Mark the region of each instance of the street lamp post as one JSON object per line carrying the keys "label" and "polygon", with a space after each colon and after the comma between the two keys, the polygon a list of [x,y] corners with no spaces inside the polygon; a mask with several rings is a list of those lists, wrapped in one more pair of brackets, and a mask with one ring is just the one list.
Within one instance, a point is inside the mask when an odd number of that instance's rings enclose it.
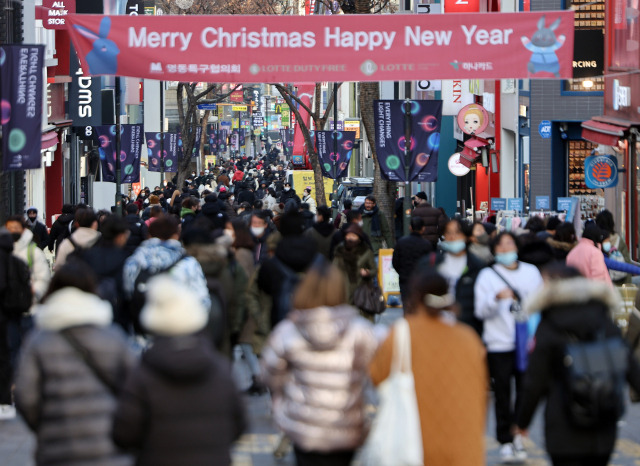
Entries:
{"label": "street lamp post", "polygon": [[266,95],[264,96],[265,100],[265,119],[267,127],[266,128],[265,147],[267,151],[268,153],[271,149],[270,145],[271,146],[269,142],[269,114],[270,100],[271,96],[270,95]]}

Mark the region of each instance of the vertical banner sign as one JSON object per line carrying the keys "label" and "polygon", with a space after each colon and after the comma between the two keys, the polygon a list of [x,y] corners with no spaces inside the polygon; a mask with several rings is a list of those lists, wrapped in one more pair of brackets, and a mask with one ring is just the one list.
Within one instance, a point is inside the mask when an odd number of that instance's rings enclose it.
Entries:
{"label": "vertical banner sign", "polygon": [[146,132],[145,136],[148,153],[149,165],[148,171],[153,172],[162,172],[162,161],[161,146],[160,142],[161,138],[161,134],[164,134],[164,145],[163,143],[165,172],[177,172],[177,163],[178,137],[176,133],[162,133]]}
{"label": "vertical banner sign", "polygon": [[[142,125],[132,125],[126,124],[121,126],[121,150],[119,156],[120,165],[122,172],[122,183],[135,183],[140,181],[140,160],[142,140]],[[116,182],[116,126],[114,125],[95,126],[95,135],[97,135],[100,159],[102,167],[103,182]]]}
{"label": "vertical banner sign", "polygon": [[[440,141],[440,132],[442,113],[442,100],[411,100],[411,150],[410,181],[421,182],[432,182],[437,181],[438,152]],[[404,101],[400,100],[375,100],[374,107],[375,141],[378,160],[382,176],[386,179],[392,181],[405,181],[405,164],[404,159],[405,139],[404,122],[405,118]]]}
{"label": "vertical banner sign", "polygon": [[335,179],[344,177],[348,175],[348,167],[353,151],[355,140],[355,133],[351,131],[338,131],[337,134],[338,139],[337,152],[334,152],[334,131],[315,131],[316,141],[316,145],[323,175],[325,177]]}
{"label": "vertical banner sign", "polygon": [[245,147],[246,145],[246,141],[245,130],[244,128],[240,128],[239,131],[239,146],[241,147]]}
{"label": "vertical banner sign", "polygon": [[239,136],[238,131],[239,130],[236,129],[232,130],[230,141],[230,145],[233,150],[238,151],[239,149]]}
{"label": "vertical banner sign", "polygon": [[[300,83],[295,85],[298,89],[298,94],[297,96],[308,108],[312,108],[312,104],[315,91],[315,84],[308,84]],[[298,125],[295,129],[293,151],[293,155],[305,155],[307,152],[305,146],[305,142],[303,134]],[[298,106],[298,110],[303,121],[300,123],[309,127],[310,121],[310,115],[302,106]]]}
{"label": "vertical banner sign", "polygon": [[208,125],[207,126],[207,134],[209,146],[209,150],[211,154],[215,154],[217,150],[218,146],[218,143],[217,130],[215,126],[211,124],[210,124]]}
{"label": "vertical banner sign", "polygon": [[102,108],[101,85],[101,79],[99,78],[86,75],[80,66],[75,51],[72,46],[70,54],[70,75],[73,79],[69,85],[69,117],[73,122],[73,126],[96,126],[102,124]]}
{"label": "vertical banner sign", "polygon": [[[195,131],[194,146],[192,150],[192,157],[197,157],[200,155],[202,128],[201,126],[196,126]],[[178,148],[179,152],[178,156],[181,158],[183,155],[183,147],[182,136],[180,132],[178,134]]]}
{"label": "vertical banner sign", "polygon": [[42,126],[43,82],[43,68],[44,46],[40,45],[2,45],[0,49],[0,85],[2,140],[2,147],[3,171],[9,171],[41,168],[41,134]]}
{"label": "vertical banner sign", "polygon": [[281,138],[282,142],[283,152],[285,156],[290,156],[292,152],[294,141],[294,129],[280,129]]}

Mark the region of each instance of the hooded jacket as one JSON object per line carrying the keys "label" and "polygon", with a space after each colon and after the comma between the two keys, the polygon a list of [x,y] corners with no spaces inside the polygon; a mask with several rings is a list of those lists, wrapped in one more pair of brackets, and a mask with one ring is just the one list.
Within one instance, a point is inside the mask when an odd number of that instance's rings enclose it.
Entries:
{"label": "hooded jacket", "polygon": [[125,383],[113,423],[113,438],[118,446],[139,450],[137,465],[164,466],[185,465],[194,466],[231,465],[230,449],[233,442],[239,438],[246,426],[246,418],[242,400],[232,379],[230,365],[223,357],[213,351],[209,342],[201,336],[185,335],[174,337],[158,337],[151,348],[143,354],[140,362]]}
{"label": "hooded jacket", "polygon": [[45,255],[43,251],[37,247],[33,241],[33,234],[31,230],[25,229],[18,241],[14,243],[13,254],[24,262],[29,265],[31,276],[31,282],[34,293],[34,302],[40,300],[44,295],[48,287],[51,278],[50,267]]}
{"label": "hooded jacket", "polygon": [[276,424],[292,439],[294,444],[303,450],[325,452],[356,449],[361,445],[366,435],[363,392],[367,368],[377,346],[372,326],[357,314],[357,310],[349,306],[343,305],[331,308],[325,307],[294,311],[274,329],[262,354],[262,365],[265,382],[271,390],[273,401],[273,413]]}
{"label": "hooded jacket", "polygon": [[49,236],[48,247],[51,252],[58,251],[60,245],[65,238],[69,236],[69,228],[74,219],[74,213],[62,213],[53,224]]}
{"label": "hooded jacket", "polygon": [[[80,227],[70,236],[79,247],[87,249],[97,243],[101,236],[101,233],[91,228]],[[67,238],[60,244],[57,250],[56,259],[54,266],[54,271],[63,265],[66,261],[67,256],[74,251],[74,247],[70,240]]]}
{"label": "hooded jacket", "polygon": [[613,287],[609,273],[604,261],[604,257],[602,252],[599,248],[595,246],[593,240],[586,238],[581,238],[576,246],[568,254],[566,260],[566,264],[576,268],[585,277],[594,280],[602,281]]}
{"label": "hooded jacket", "polygon": [[116,405],[115,397],[76,351],[59,333],[66,329],[88,352],[95,363],[114,386],[120,385],[133,365],[134,359],[120,330],[111,326],[112,312],[110,305],[94,295],[72,288],[63,288],[50,296],[35,312],[36,328],[28,337],[22,350],[16,379],[15,398],[16,406],[37,438],[36,464],[97,465],[130,465],[133,461],[116,449],[110,438],[112,418]]}
{"label": "hooded jacket", "polygon": [[[604,330],[606,337],[620,336],[620,332],[611,319],[611,313],[620,308],[620,296],[606,283],[580,278],[550,282],[529,300],[525,309],[529,314],[541,311],[541,320],[536,332],[535,347],[529,358],[529,365],[526,374],[517,425],[521,428],[527,428],[531,422],[537,406],[542,398],[546,398],[545,419],[546,448],[550,455],[576,456],[603,455],[613,451],[617,431],[616,422],[602,423],[594,429],[579,429],[572,426],[565,410],[564,366],[565,348],[571,336],[581,341],[593,340],[597,332]],[[634,390],[640,389],[640,366],[630,353],[627,378]]]}

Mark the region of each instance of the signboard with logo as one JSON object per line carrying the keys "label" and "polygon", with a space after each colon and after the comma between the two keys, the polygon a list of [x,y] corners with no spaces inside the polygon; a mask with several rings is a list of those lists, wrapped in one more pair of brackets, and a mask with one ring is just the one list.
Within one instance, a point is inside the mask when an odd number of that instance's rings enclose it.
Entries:
{"label": "signboard with logo", "polygon": [[[241,84],[239,87],[230,94],[230,101],[233,102],[243,102],[244,100],[243,86]],[[235,88],[235,84],[230,84],[231,88]]]}
{"label": "signboard with logo", "polygon": [[232,111],[235,112],[246,112],[248,107],[246,106],[248,105],[233,105],[232,107]]}
{"label": "signboard with logo", "polygon": [[490,206],[492,211],[506,210],[507,208],[507,199],[505,198],[491,198],[490,202],[492,202]]}
{"label": "signboard with logo", "polygon": [[588,189],[603,189],[615,187],[618,183],[618,170],[616,157],[611,155],[599,155],[597,156],[591,156],[586,158],[584,164],[585,182]]}
{"label": "signboard with logo", "polygon": [[599,76],[603,76],[604,64],[604,35],[602,29],[575,29],[573,68],[573,75],[575,79],[580,79]]}
{"label": "signboard with logo", "polygon": [[[391,81],[429,79],[572,78],[574,15],[572,11],[539,11],[527,13],[464,13],[453,15],[361,15],[356,22],[350,15],[319,15],[299,17],[293,23],[287,15],[229,15],[225,16],[187,15],[130,16],[68,15],[67,29],[86,70],[93,75],[113,75],[186,82],[250,82]],[[540,21],[553,28],[554,40],[549,46],[542,47],[532,42]],[[465,1],[464,10],[474,9],[478,0],[454,0],[453,6]],[[93,47],[97,38],[104,45],[97,54]],[[273,49],[279,50],[278,63],[273,62]]]}
{"label": "signboard with logo", "polygon": [[559,197],[557,200],[557,211],[561,212],[562,211],[570,212],[572,204],[573,201],[571,197]]}
{"label": "signboard with logo", "polygon": [[444,0],[444,7],[445,13],[458,13],[475,12],[479,12],[480,6],[480,0]]}
{"label": "signboard with logo", "polygon": [[197,108],[201,110],[215,110],[217,109],[217,105],[214,103],[203,103],[197,105]]}
{"label": "signboard with logo", "polygon": [[352,120],[344,120],[344,130],[347,131],[351,131],[356,133],[355,136],[355,140],[360,139],[360,120],[356,120],[350,119]]}
{"label": "signboard with logo", "polygon": [[605,78],[605,115],[631,122],[634,124],[640,124],[640,73],[627,74],[616,74],[615,77]]}
{"label": "signboard with logo", "polygon": [[252,115],[252,123],[255,129],[256,128],[260,128],[264,126],[264,119],[262,113],[258,112],[254,112]]}
{"label": "signboard with logo", "polygon": [[43,26],[46,29],[58,29],[62,30],[66,29],[66,17],[70,14],[74,14],[76,11],[76,0],[42,0],[42,8],[38,7],[39,16],[42,16]]}
{"label": "signboard with logo", "polygon": [[550,210],[550,196],[536,196],[535,199],[535,206],[536,210]]}
{"label": "signboard with logo", "polygon": [[507,210],[512,210],[518,212],[522,212],[524,211],[524,207],[523,198],[508,198],[507,201]]}
{"label": "signboard with logo", "polygon": [[551,136],[551,132],[552,126],[550,121],[548,120],[545,120],[541,121],[538,127],[538,131],[540,135],[543,139],[549,139]]}
{"label": "signboard with logo", "polygon": [[460,162],[461,153],[455,153],[449,158],[448,163],[448,167],[450,172],[454,175],[459,177],[467,175],[470,171],[470,168]]}
{"label": "signboard with logo", "polygon": [[75,52],[72,47],[70,57],[70,74],[72,81],[69,85],[69,95],[68,99],[69,103],[69,117],[73,122],[73,126],[97,126],[102,124],[102,111],[101,82],[100,78],[93,77],[85,74],[83,69],[79,67]]}

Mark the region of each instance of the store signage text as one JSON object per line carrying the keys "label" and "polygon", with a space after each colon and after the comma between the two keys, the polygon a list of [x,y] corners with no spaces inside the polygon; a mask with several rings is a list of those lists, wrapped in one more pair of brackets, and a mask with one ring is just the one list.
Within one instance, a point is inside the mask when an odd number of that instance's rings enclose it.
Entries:
{"label": "store signage text", "polygon": [[65,29],[66,25],[66,17],[70,14],[76,13],[76,0],[43,0],[41,10],[39,10],[38,15],[43,22],[43,27],[46,29]]}
{"label": "store signage text", "polygon": [[613,107],[615,111],[623,107],[631,107],[631,88],[626,86],[620,86],[619,81],[620,80],[614,79],[613,84]]}

